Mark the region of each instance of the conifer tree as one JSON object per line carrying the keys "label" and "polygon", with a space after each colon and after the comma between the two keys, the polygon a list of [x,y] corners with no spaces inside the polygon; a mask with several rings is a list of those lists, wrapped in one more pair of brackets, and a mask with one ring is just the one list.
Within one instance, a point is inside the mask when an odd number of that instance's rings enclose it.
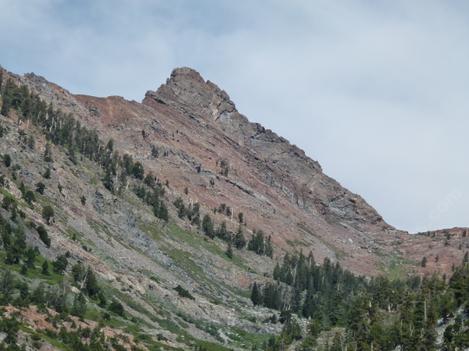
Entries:
{"label": "conifer tree", "polygon": [[202,221],[202,229],[205,234],[211,238],[215,237],[214,236],[214,231],[213,224],[212,220],[208,214],[205,214]]}
{"label": "conifer tree", "polygon": [[52,153],[50,144],[48,142],[45,147],[44,155],[43,157],[44,161],[49,163],[53,161],[52,157]]}
{"label": "conifer tree", "polygon": [[132,174],[136,179],[143,180],[144,178],[144,169],[142,164],[138,161],[136,162],[135,162],[132,168]]}
{"label": "conifer tree", "polygon": [[49,265],[47,260],[44,260],[44,261],[42,265],[42,271],[41,271],[43,275],[49,275]]}
{"label": "conifer tree", "polygon": [[45,227],[41,224],[36,229],[42,242],[48,247],[50,247],[51,241],[48,235],[48,233]]}
{"label": "conifer tree", "polygon": [[232,248],[231,243],[228,243],[228,245],[225,253],[227,256],[228,257],[231,259],[233,258],[233,252]]}
{"label": "conifer tree", "polygon": [[261,292],[256,282],[254,282],[251,292],[251,300],[254,305],[254,306],[259,305],[262,303],[262,297]]}
{"label": "conifer tree", "polygon": [[243,249],[246,245],[246,240],[243,233],[241,226],[238,229],[237,233],[236,233],[234,238],[233,241],[234,246],[238,249]]}
{"label": "conifer tree", "polygon": [[65,271],[68,265],[68,261],[65,255],[61,255],[57,257],[57,259],[53,262],[53,266],[54,272],[55,272],[59,274],[63,274]]}
{"label": "conifer tree", "polygon": [[91,297],[95,297],[100,291],[96,277],[93,271],[89,266],[86,274],[86,278],[84,288],[87,294]]}
{"label": "conifer tree", "polygon": [[42,216],[46,221],[49,226],[51,223],[51,219],[55,216],[53,208],[49,205],[45,205],[42,212]]}
{"label": "conifer tree", "polygon": [[80,292],[79,294],[75,296],[71,312],[74,315],[81,318],[85,315],[87,309],[87,305],[85,296]]}

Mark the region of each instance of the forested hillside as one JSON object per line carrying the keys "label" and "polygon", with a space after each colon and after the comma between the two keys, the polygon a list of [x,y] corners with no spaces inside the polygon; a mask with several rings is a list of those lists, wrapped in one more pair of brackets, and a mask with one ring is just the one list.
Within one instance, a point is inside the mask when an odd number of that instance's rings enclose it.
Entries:
{"label": "forested hillside", "polygon": [[[451,277],[434,275],[421,278],[417,276],[402,280],[391,280],[385,277],[377,277],[369,279],[355,276],[337,264],[332,264],[327,258],[322,265],[317,265],[312,256],[306,257],[301,254],[294,256],[285,256],[283,264],[275,267],[273,277],[276,282],[263,285],[254,284],[251,293],[251,299],[254,305],[261,305],[281,311],[280,317],[284,327],[279,337],[270,339],[264,349],[271,350],[282,350],[284,345],[300,340],[299,349],[306,350],[321,344],[324,350],[394,350],[397,346],[404,350],[463,350],[469,347],[469,262],[467,254],[459,267],[455,267]],[[308,318],[307,334],[304,338],[297,320],[298,317]],[[325,339],[320,337],[324,331],[334,336]]]}
{"label": "forested hillside", "polygon": [[[408,240],[389,226],[365,203],[319,172],[319,166],[299,154],[287,156],[295,159],[295,168],[304,161],[328,189],[298,197],[277,183],[275,171],[270,169],[272,189],[282,188],[288,199],[260,191],[266,184],[253,188],[258,180],[243,174],[228,154],[216,160],[216,174],[192,156],[171,146],[188,140],[181,130],[168,136],[173,141],[162,147],[161,140],[142,145],[151,138],[143,125],[128,139],[139,138],[127,151],[124,138],[115,140],[110,130],[124,128],[116,122],[112,128],[96,127],[96,120],[88,120],[90,111],[102,119],[109,106],[91,107],[89,97],[83,105],[63,91],[34,77],[19,77],[0,69],[0,271],[0,350],[230,350],[462,350],[469,348],[469,274],[467,230],[446,233],[443,238],[424,234]],[[155,113],[155,130],[162,131],[163,111],[189,111],[194,103],[191,99],[175,107],[174,93],[189,84],[178,74],[157,93],[147,94],[147,105],[138,107],[142,113]],[[272,230],[276,225],[267,223],[281,220],[280,208],[293,212],[298,205],[298,218],[314,218],[294,226],[299,233],[292,237]],[[223,105],[217,118],[223,120],[234,108],[218,88],[195,77],[197,83],[215,90]],[[406,257],[410,241],[431,249],[437,254]],[[211,111],[202,93],[196,98],[201,114]],[[263,142],[253,142],[251,157],[260,157]],[[246,196],[260,205],[258,212],[243,203]],[[355,244],[354,239],[369,245],[347,251],[347,242]],[[182,159],[194,174],[195,184],[180,164]],[[112,110],[130,114],[116,101]],[[242,128],[251,128],[240,114]],[[331,189],[341,194],[329,200]],[[262,139],[270,134],[259,130]],[[168,173],[180,168],[182,174]],[[224,191],[227,185],[238,190]],[[321,232],[310,233],[312,226]],[[288,162],[281,156],[276,162]]]}

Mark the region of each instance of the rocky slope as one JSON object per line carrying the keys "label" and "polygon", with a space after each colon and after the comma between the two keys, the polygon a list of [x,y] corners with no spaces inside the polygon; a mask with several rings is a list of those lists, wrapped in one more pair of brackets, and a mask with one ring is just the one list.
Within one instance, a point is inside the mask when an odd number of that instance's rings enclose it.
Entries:
{"label": "rocky slope", "polygon": [[[19,179],[32,189],[40,181],[46,182],[46,193],[33,208],[24,204],[23,211],[37,222],[42,224],[41,209],[47,202],[56,209],[56,221],[50,228],[51,248],[44,247],[32,234],[27,238],[47,257],[54,258],[60,253],[69,251],[74,261],[83,261],[93,266],[106,286],[114,292],[134,317],[144,322],[144,330],[153,336],[162,335],[167,346],[184,348],[199,339],[243,349],[260,340],[257,334],[278,333],[281,325],[263,322],[274,312],[263,308],[253,309],[247,294],[252,282],[270,279],[275,262],[287,252],[312,251],[318,263],[327,257],[356,273],[370,275],[385,273],[400,276],[411,271],[423,273],[450,272],[452,263],[460,263],[469,243],[464,229],[413,236],[392,227],[358,195],[352,193],[323,173],[319,164],[308,157],[302,150],[239,113],[227,93],[190,68],[177,68],[166,82],[155,91],[149,91],[141,103],[117,97],[101,98],[74,94],[34,74],[19,76],[6,72],[4,77],[26,85],[45,101],[72,115],[84,125],[97,131],[101,141],[114,140],[114,149],[143,163],[146,173],[154,173],[165,187],[165,199],[170,205],[179,197],[187,204],[201,203],[201,213],[209,213],[217,225],[225,221],[229,230],[235,232],[240,225],[239,214],[243,214],[242,227],[248,238],[258,229],[271,236],[274,247],[274,259],[245,250],[235,250],[234,259],[225,256],[226,242],[206,238],[195,225],[179,219],[173,205],[169,206],[171,220],[167,223],[156,219],[151,210],[129,188],[116,195],[110,192],[100,183],[104,173],[93,162],[83,158],[74,164],[63,148],[53,145],[52,178],[43,180],[45,166],[43,158],[46,142],[43,134],[30,121],[23,121],[14,113],[0,118],[8,133],[1,139],[0,154],[9,154],[20,168],[15,176],[10,169],[0,169],[7,178],[8,192],[20,198]],[[196,299],[181,298],[174,289],[178,284],[186,288]],[[24,134],[34,136],[36,143],[32,150],[22,142]],[[428,264],[422,267],[421,259],[428,255]],[[222,205],[231,211],[215,211]]]}
{"label": "rocky slope", "polygon": [[[243,212],[249,230],[261,229],[272,238],[278,249],[276,254],[292,250],[312,251],[320,260],[325,257],[340,261],[350,270],[364,274],[374,274],[389,263],[389,259],[399,254],[399,243],[410,241],[409,236],[387,224],[380,215],[359,196],[352,193],[323,173],[318,162],[312,160],[300,149],[259,124],[249,122],[247,118],[238,112],[227,94],[213,83],[202,78],[199,73],[189,68],[177,68],[166,82],[155,91],[149,91],[141,104],[118,97],[99,98],[72,94],[34,75],[27,75],[22,79],[46,99],[71,112],[97,129],[104,138],[113,138],[118,148],[133,155],[164,180],[169,180],[174,193],[180,194],[188,187],[190,201],[200,203],[208,210],[225,204],[233,209],[234,216],[227,222],[233,228],[237,227],[236,213]],[[222,174],[222,163],[229,171]],[[225,219],[219,216],[218,221]]]}

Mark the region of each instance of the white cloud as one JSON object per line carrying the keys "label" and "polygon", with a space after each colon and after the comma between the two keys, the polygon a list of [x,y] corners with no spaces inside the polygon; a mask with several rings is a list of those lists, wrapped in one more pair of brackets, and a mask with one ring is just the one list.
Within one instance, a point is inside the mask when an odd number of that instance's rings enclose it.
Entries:
{"label": "white cloud", "polygon": [[391,224],[411,231],[456,225],[468,225],[469,167],[466,161],[465,134],[469,126],[469,65],[469,35],[468,6],[466,2],[414,1],[373,2],[369,1],[242,1],[130,1],[0,0],[0,63],[15,72],[35,71],[75,92],[103,95],[119,95],[140,100],[146,90],[155,88],[164,81],[174,66],[190,65],[229,92],[241,112],[290,139],[323,165],[325,171],[374,205]]}

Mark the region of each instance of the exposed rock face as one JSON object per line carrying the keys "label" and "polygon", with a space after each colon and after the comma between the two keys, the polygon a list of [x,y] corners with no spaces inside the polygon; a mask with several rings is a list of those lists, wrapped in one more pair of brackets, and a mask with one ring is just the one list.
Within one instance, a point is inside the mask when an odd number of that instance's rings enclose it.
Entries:
{"label": "exposed rock face", "polygon": [[176,68],[169,79],[155,91],[147,92],[142,103],[132,102],[119,97],[99,98],[73,94],[32,74],[21,78],[45,99],[74,114],[88,125],[94,127],[104,139],[113,138],[118,149],[132,154],[161,179],[170,181],[171,196],[176,197],[187,188],[190,202],[199,202],[206,213],[223,203],[233,208],[233,217],[215,215],[215,222],[227,221],[228,227],[233,230],[238,227],[237,214],[243,212],[249,230],[260,229],[273,238],[277,255],[294,250],[312,251],[319,261],[325,257],[340,261],[350,270],[364,274],[376,274],[392,256],[399,255],[400,243],[410,240],[409,236],[386,223],[380,215],[359,196],[352,193],[323,173],[319,163],[306,156],[304,151],[259,124],[249,122],[247,118],[239,113],[227,93],[210,81],[205,81],[199,73],[189,68]]}
{"label": "exposed rock face", "polygon": [[[342,245],[341,240],[350,243],[349,236],[368,251],[369,242],[362,242],[362,235],[371,236],[393,230],[362,198],[344,189],[337,182],[323,174],[319,163],[308,158],[303,151],[259,124],[249,122],[247,118],[240,114],[227,94],[210,81],[206,81],[196,72],[188,68],[181,68],[173,71],[169,80],[155,92],[148,92],[142,103],[157,110],[163,105],[170,107],[187,120],[193,120],[195,124],[200,124],[209,135],[206,141],[214,140],[214,145],[206,145],[211,152],[229,160],[232,170],[227,178],[239,186],[238,190],[245,190],[242,203],[252,215],[256,226],[273,235],[275,241],[281,246],[287,248],[286,241],[301,243],[296,249],[313,250],[318,256],[334,256],[338,249],[345,252],[350,251]],[[235,209],[239,203],[232,197]],[[254,204],[259,201],[257,206],[250,206],[250,201]],[[182,133],[193,134],[189,129]],[[193,152],[189,149],[184,149],[188,154]],[[178,126],[179,132],[185,127]],[[193,125],[195,131],[198,125]],[[200,162],[205,163],[203,157]]]}
{"label": "exposed rock face", "polygon": [[[319,164],[306,156],[303,151],[259,124],[252,123],[238,111],[226,93],[191,69],[181,68],[174,71],[169,80],[156,91],[148,92],[142,104],[115,96],[104,98],[76,95],[34,74],[19,76],[8,73],[6,77],[27,85],[44,100],[66,112],[70,112],[87,128],[96,130],[101,140],[114,139],[114,150],[130,154],[145,165],[145,173],[152,172],[164,185],[164,200],[170,212],[170,222],[157,219],[152,208],[144,203],[130,188],[140,183],[132,179],[127,189],[114,193],[103,186],[103,169],[95,162],[79,155],[73,160],[67,147],[51,144],[52,162],[44,162],[44,151],[48,142],[44,132],[28,119],[19,118],[19,109],[14,109],[0,119],[2,130],[0,155],[8,154],[15,163],[14,168],[0,163],[3,187],[0,197],[2,203],[7,191],[13,196],[28,223],[43,224],[42,204],[50,204],[55,211],[54,224],[47,226],[51,242],[50,248],[40,239],[34,225],[24,225],[27,244],[38,248],[43,256],[52,261],[65,252],[72,263],[80,261],[92,266],[104,287],[113,291],[124,306],[133,330],[136,324],[171,349],[194,349],[193,340],[184,336],[224,344],[235,350],[250,349],[259,342],[259,334],[280,334],[283,325],[271,319],[279,312],[259,306],[253,307],[248,291],[254,281],[260,284],[272,282],[273,267],[286,251],[314,252],[316,263],[327,257],[356,273],[371,275],[384,272],[398,278],[412,271],[417,273],[450,272],[453,264],[459,264],[469,248],[469,229],[457,228],[413,235],[394,229],[359,196],[352,193],[324,174]],[[242,227],[248,238],[254,229],[260,229],[273,238],[274,258],[258,255],[252,251],[235,249],[233,258],[226,254],[227,243],[218,238],[210,239],[188,221],[179,219],[174,202],[179,196],[185,204],[200,203],[202,215],[209,212],[217,226],[225,221],[229,230],[236,231],[240,225],[238,215],[244,213]],[[23,201],[21,188],[34,189],[40,181],[44,183],[45,192],[31,205]],[[34,327],[39,330],[45,316],[29,311]],[[186,289],[194,299],[182,296],[174,290],[178,285]],[[51,170],[51,177],[44,177],[45,166]],[[7,211],[1,207],[0,214],[7,219]],[[213,211],[222,207],[231,211]]]}
{"label": "exposed rock face", "polygon": [[224,117],[230,117],[232,113],[237,113],[234,103],[230,99],[228,94],[209,81],[205,82],[199,73],[189,68],[176,68],[172,73],[166,84],[161,86],[157,92],[147,92],[146,99],[154,99],[161,103],[167,104],[175,108],[194,115],[200,118],[217,120]]}
{"label": "exposed rock face", "polygon": [[237,111],[234,104],[226,93],[209,81],[205,82],[198,73],[188,68],[181,68],[173,71],[170,79],[155,92],[148,92],[143,103],[154,107],[154,102],[166,104],[182,111],[190,117],[197,116],[211,123],[214,133],[221,134],[223,138],[232,142],[232,147],[243,152],[249,166],[255,170],[260,181],[275,189],[279,194],[287,198],[291,204],[312,215],[319,214],[332,223],[345,223],[356,229],[375,230],[380,231],[393,228],[385,223],[381,217],[363,199],[341,187],[337,182],[323,174],[319,163],[310,159],[303,151],[264,127],[256,123],[251,123]]}

